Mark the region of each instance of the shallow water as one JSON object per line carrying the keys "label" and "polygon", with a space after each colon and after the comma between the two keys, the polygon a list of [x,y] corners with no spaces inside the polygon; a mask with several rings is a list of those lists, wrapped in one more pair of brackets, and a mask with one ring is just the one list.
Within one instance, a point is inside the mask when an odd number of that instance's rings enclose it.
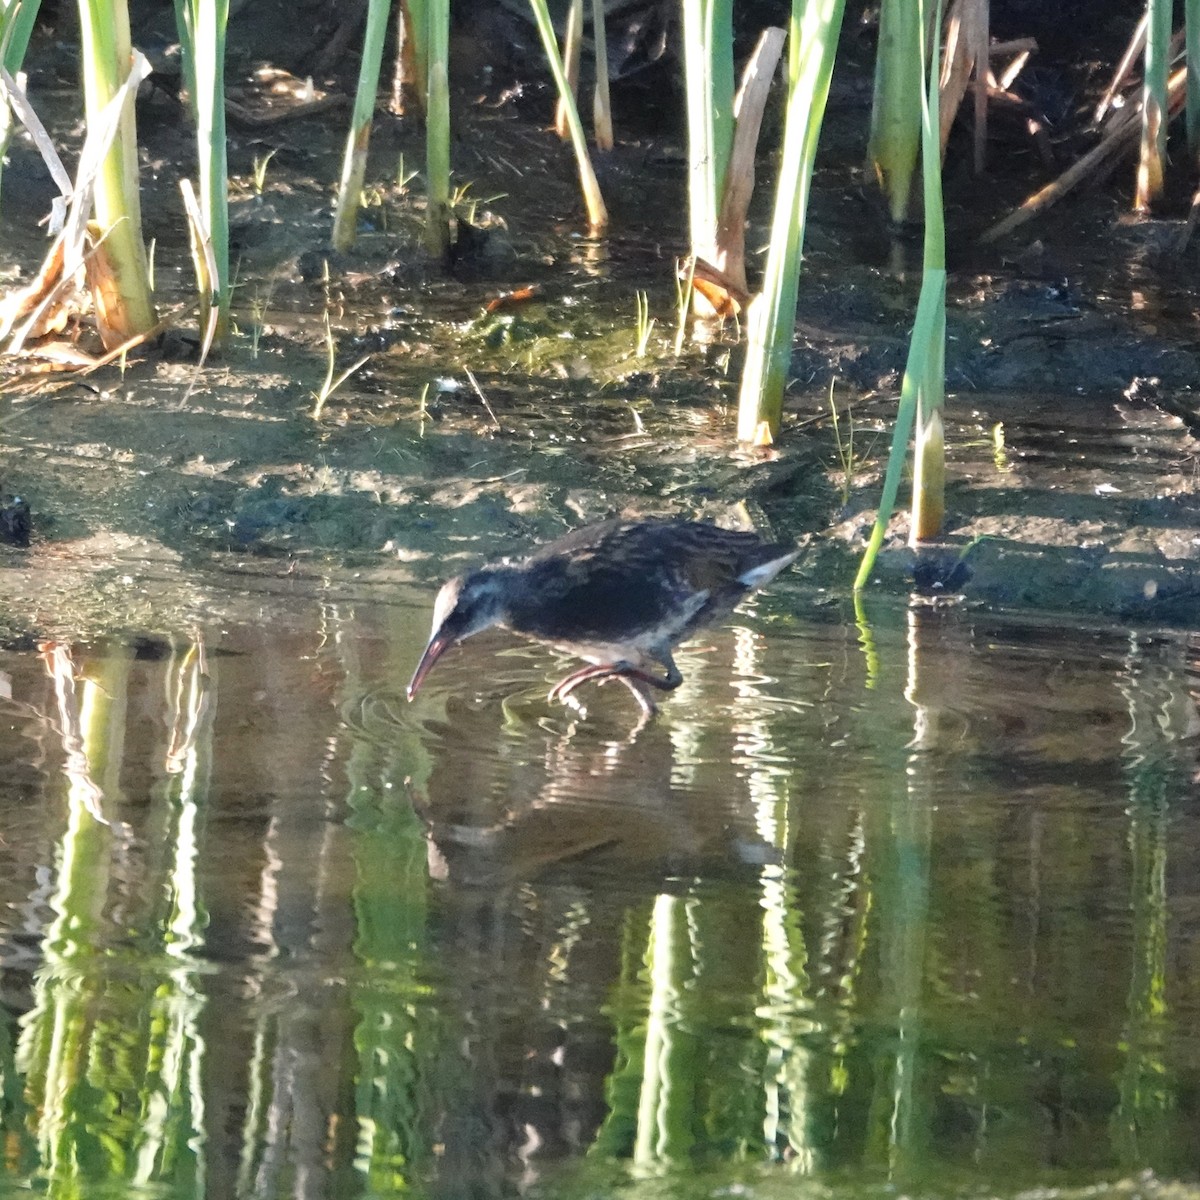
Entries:
{"label": "shallow water", "polygon": [[1200,991],[1197,987],[1196,649],[1177,633],[881,604],[862,623],[794,574],[679,656],[687,680],[654,724],[634,734],[635,707],[621,688],[592,689],[587,720],[544,700],[559,664],[540,648],[485,634],[445,658],[413,706],[402,689],[425,637],[430,594],[402,589],[390,605],[265,599],[262,622],[204,630],[191,640],[11,649],[0,655],[0,939],[5,1196],[37,1190],[93,1196],[675,1196],[836,1194],[1013,1194],[1034,1187],[1154,1190],[1200,1170]]}

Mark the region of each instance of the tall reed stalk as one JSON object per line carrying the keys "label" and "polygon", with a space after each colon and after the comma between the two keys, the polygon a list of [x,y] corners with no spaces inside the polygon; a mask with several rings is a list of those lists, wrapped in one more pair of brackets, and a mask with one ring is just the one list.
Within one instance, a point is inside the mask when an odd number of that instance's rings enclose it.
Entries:
{"label": "tall reed stalk", "polygon": [[592,0],[592,7],[595,75],[593,101],[593,127],[597,148],[603,151],[611,151],[614,146],[614,137],[609,86],[605,12],[603,0]]}
{"label": "tall reed stalk", "polygon": [[733,106],[735,87],[732,23],[733,0],[682,0],[682,23],[688,139],[688,189],[692,253],[711,262],[714,258],[718,221],[733,138]]}
{"label": "tall reed stalk", "polygon": [[918,70],[919,47],[923,38],[921,6],[911,0],[881,0],[873,99],[868,146],[868,160],[887,199],[891,219],[899,224],[907,217],[921,134],[922,77]]}
{"label": "tall reed stalk", "polygon": [[350,131],[347,141],[336,203],[332,239],[333,248],[342,252],[349,250],[356,238],[358,215],[367,163],[370,137],[391,0],[369,0],[365,35]]}
{"label": "tall reed stalk", "polygon": [[446,257],[450,244],[450,123],[448,69],[449,43],[449,0],[426,0],[426,169],[427,177],[426,248],[431,257],[442,258]]}
{"label": "tall reed stalk", "polygon": [[1187,76],[1186,95],[1186,126],[1189,151],[1194,161],[1200,159],[1200,0],[1184,0],[1185,28],[1185,49]]}
{"label": "tall reed stalk", "polygon": [[1141,142],[1135,196],[1135,210],[1146,213],[1155,199],[1161,194],[1164,183],[1168,111],[1167,92],[1171,36],[1172,0],[1148,0],[1148,23],[1145,51]]}
{"label": "tall reed stalk", "polygon": [[[577,105],[582,50],[584,6],[582,0],[570,0],[561,50],[565,78],[567,82],[569,94]],[[565,96],[560,95],[555,114],[555,131],[562,140],[569,140],[570,135]]]}
{"label": "tall reed stalk", "polygon": [[[133,97],[130,93],[123,108],[116,136],[95,183],[94,212],[102,240],[92,258],[93,297],[105,314],[99,324],[106,347],[111,349],[151,330],[157,322],[149,284],[148,263],[142,233],[138,179],[137,141]],[[129,75],[132,51],[126,0],[80,0],[81,63],[85,113],[88,124],[98,122],[106,105]]]}
{"label": "tall reed stalk", "polygon": [[939,531],[944,511],[944,461],[941,414],[944,398],[945,299],[946,290],[945,243],[939,139],[937,70],[940,36],[941,0],[917,0],[922,31],[931,5],[934,10],[932,54],[926,59],[923,34],[918,43],[922,73],[927,71],[927,86],[922,88],[921,132],[924,215],[924,270],[894,431],[877,517],[854,584],[856,592],[866,585],[883,540],[894,505],[913,427],[917,427],[911,542],[932,538]]}
{"label": "tall reed stalk", "polygon": [[[175,0],[176,17],[191,89],[190,99],[197,128],[199,179],[199,204],[203,225],[202,235],[210,242],[211,254],[205,256],[206,268],[197,267],[201,296],[201,329],[207,332],[211,328],[212,339],[220,341],[229,327],[230,292],[227,147],[226,143],[224,62],[229,0]],[[216,277],[205,280],[208,262],[212,265]]]}
{"label": "tall reed stalk", "polygon": [[[722,274],[731,300],[735,289],[744,296],[749,292],[745,267],[745,239],[748,213],[756,180],[755,164],[762,119],[769,96],[771,85],[787,35],[786,29],[769,27],[761,32],[758,43],[744,66],[741,82],[734,103],[735,129],[718,222],[712,265]],[[702,314],[706,306],[716,308],[719,315],[721,298],[718,294],[715,305],[709,297],[703,305],[696,297],[696,306]]]}
{"label": "tall reed stalk", "polygon": [[783,155],[779,173],[762,293],[750,307],[747,351],[739,395],[737,438],[742,443],[768,444],[778,434],[792,342],[806,216],[816,150],[826,104],[845,0],[793,0],[788,33],[800,50],[788,60],[797,64],[797,74],[790,80],[784,134]]}
{"label": "tall reed stalk", "polygon": [[[0,63],[15,79],[22,66],[39,8],[40,0],[0,0]],[[2,172],[4,160],[12,133],[13,115],[11,107],[6,98],[0,98],[0,172]]]}
{"label": "tall reed stalk", "polygon": [[588,151],[586,138],[558,47],[553,25],[546,0],[530,0],[545,54],[561,100],[563,104],[590,226],[593,233],[603,230],[608,224],[608,214]]}
{"label": "tall reed stalk", "polygon": [[399,0],[397,7],[396,36],[396,59],[393,73],[392,94],[389,109],[393,114],[399,116],[404,114],[408,99],[414,99],[423,111],[426,97],[425,60],[425,28],[427,23],[424,0]]}

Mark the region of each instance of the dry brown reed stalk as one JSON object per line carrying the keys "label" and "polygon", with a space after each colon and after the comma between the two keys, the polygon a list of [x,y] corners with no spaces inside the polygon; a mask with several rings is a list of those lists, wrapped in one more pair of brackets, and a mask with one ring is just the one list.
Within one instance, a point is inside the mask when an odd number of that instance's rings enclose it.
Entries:
{"label": "dry brown reed stalk", "polygon": [[735,129],[716,234],[714,266],[743,293],[748,291],[745,270],[745,224],[755,182],[755,156],[764,112],[771,85],[786,38],[784,29],[771,27],[764,30],[743,72],[742,80],[734,103]]}
{"label": "dry brown reed stalk", "polygon": [[945,50],[943,56],[940,80],[940,148],[944,160],[949,133],[969,85],[974,95],[974,169],[976,174],[982,173],[985,161],[989,83],[989,40],[990,10],[989,0],[954,0],[947,17]]}
{"label": "dry brown reed stalk", "polygon": [[593,0],[592,5],[595,77],[593,97],[593,129],[597,147],[600,151],[611,151],[614,146],[614,138],[609,83],[605,15],[603,0]]}
{"label": "dry brown reed stalk", "polygon": [[112,270],[104,244],[111,230],[100,230],[89,221],[96,182],[128,98],[151,70],[143,55],[135,52],[130,73],[98,118],[90,123],[72,185],[51,141],[18,84],[8,72],[0,72],[5,94],[29,132],[62,194],[52,205],[51,225],[56,234],[37,274],[27,287],[11,290],[0,304],[0,351],[10,355],[21,355],[28,341],[63,333],[87,309],[89,301],[85,285],[90,279],[96,287],[95,304],[98,334],[107,349],[119,348],[131,339],[157,330],[157,322],[129,333],[122,322],[109,322]]}
{"label": "dry brown reed stalk", "polygon": [[1147,12],[1141,18],[1122,57],[1115,70],[1111,81],[1096,109],[1093,118],[1093,122],[1096,126],[1101,124],[1121,90],[1129,80],[1134,64],[1144,49],[1148,27],[1149,16]]}
{"label": "dry brown reed stalk", "polygon": [[[1050,207],[1085,180],[1099,175],[1111,165],[1112,160],[1136,145],[1141,130],[1141,104],[1139,100],[1117,111],[1109,121],[1108,129],[1100,143],[1050,183],[1031,196],[1016,210],[984,232],[979,241],[985,243],[994,242]],[[1186,99],[1186,68],[1180,68],[1171,75],[1168,84],[1168,118],[1181,111]]]}
{"label": "dry brown reed stalk", "polygon": [[422,56],[414,27],[414,18],[407,0],[402,0],[398,6],[396,31],[396,54],[393,72],[389,110],[394,115],[403,115],[408,101],[414,102],[419,113],[424,111],[426,86]]}
{"label": "dry brown reed stalk", "polygon": [[[583,0],[571,0],[562,46],[563,68],[572,99],[577,103],[582,43],[583,9]],[[565,97],[561,94],[556,107],[555,131],[562,140],[566,141],[570,139],[569,117]]]}

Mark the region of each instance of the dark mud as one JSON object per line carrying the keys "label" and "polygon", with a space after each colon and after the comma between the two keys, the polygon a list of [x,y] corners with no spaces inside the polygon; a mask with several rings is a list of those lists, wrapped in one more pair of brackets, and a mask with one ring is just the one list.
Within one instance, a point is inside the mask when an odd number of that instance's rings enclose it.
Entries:
{"label": "dark mud", "polygon": [[[745,455],[732,446],[739,350],[733,329],[674,356],[674,260],[685,252],[681,155],[669,132],[627,132],[602,171],[614,223],[606,239],[587,240],[568,154],[542,126],[547,94],[539,83],[517,98],[470,29],[459,29],[453,165],[474,225],[486,231],[450,271],[423,258],[421,180],[404,178],[423,161],[418,121],[379,114],[363,233],[352,257],[325,252],[347,110],[268,127],[230,129],[238,332],[222,356],[198,371],[186,314],[161,351],[134,365],[49,387],[10,362],[0,430],[0,490],[27,498],[35,525],[30,549],[0,547],[4,632],[73,634],[251,618],[278,587],[343,595],[438,579],[461,561],[512,551],[614,512],[674,514],[759,524],[778,537],[817,535],[804,570],[813,589],[846,594],[876,501],[919,283],[919,246],[891,241],[860,169],[869,93],[851,55],[835,90],[810,220],[784,435],[772,451]],[[1073,198],[1005,243],[981,250],[975,240],[1012,187],[950,182],[951,266],[947,344],[948,532],[931,572],[904,550],[901,516],[875,587],[952,594],[983,603],[1192,624],[1199,600],[1195,433],[1200,360],[1191,288],[1196,256],[1169,251],[1178,222],[1126,222],[1121,180],[1107,191]],[[155,238],[159,293],[167,306],[189,298],[177,178],[190,168],[186,121],[175,99],[154,93],[141,103],[147,236]],[[50,196],[32,149],[17,143],[4,177],[3,266],[10,276],[33,269],[41,246],[35,224]],[[258,68],[301,54],[303,37],[268,54],[277,5],[247,7],[229,74],[246,105],[268,86]],[[69,145],[76,138],[72,55],[47,36],[32,49],[34,100]],[[329,314],[339,367],[369,356],[314,420],[315,394],[326,371],[323,314]],[[526,282],[543,289],[531,304],[487,316],[488,300]],[[656,325],[644,357],[636,355],[635,294],[645,290]],[[762,246],[771,166],[764,160],[749,246]],[[829,417],[830,387],[841,418],[836,435]],[[272,153],[260,190],[253,172]]]}

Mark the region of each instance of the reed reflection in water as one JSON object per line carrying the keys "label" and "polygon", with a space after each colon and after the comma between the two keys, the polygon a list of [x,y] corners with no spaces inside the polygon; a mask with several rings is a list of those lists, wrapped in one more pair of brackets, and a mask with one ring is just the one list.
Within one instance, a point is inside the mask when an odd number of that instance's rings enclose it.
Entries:
{"label": "reed reflection in water", "polygon": [[898,609],[865,628],[829,609],[802,623],[786,588],[683,653],[684,686],[634,739],[629,698],[611,687],[588,694],[588,720],[544,701],[555,667],[541,650],[485,638],[443,664],[416,706],[401,691],[426,632],[420,606],[296,607],[269,626],[0,653],[0,949],[4,1003],[0,1057],[5,1145],[0,1194],[297,1196],[704,1195],[732,1187],[788,1195],[800,1176],[837,1189],[1001,1190],[1195,1174],[1198,998],[1195,646],[1183,635],[1012,621],[949,608]]}

